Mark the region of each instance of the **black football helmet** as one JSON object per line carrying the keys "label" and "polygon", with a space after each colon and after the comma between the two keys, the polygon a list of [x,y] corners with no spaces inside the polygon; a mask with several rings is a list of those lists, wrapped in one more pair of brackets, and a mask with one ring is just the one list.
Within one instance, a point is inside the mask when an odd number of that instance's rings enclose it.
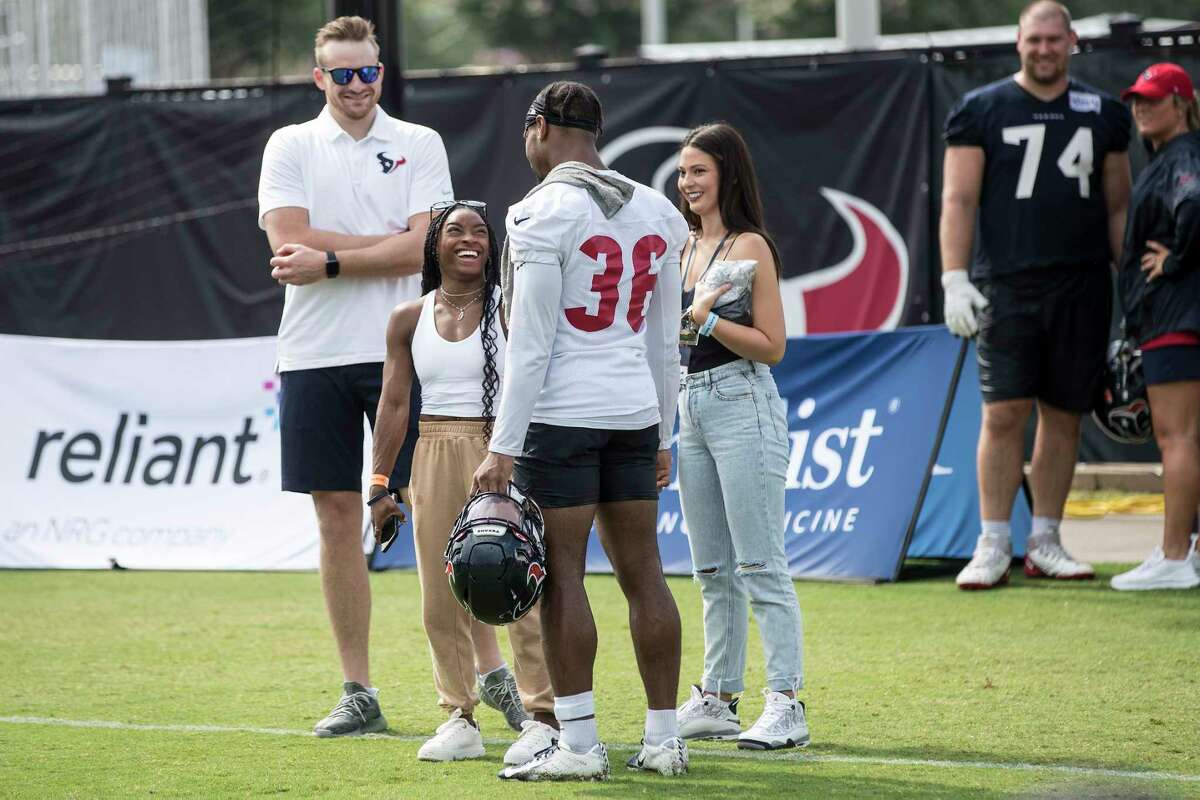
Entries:
{"label": "black football helmet", "polygon": [[1110,438],[1123,444],[1140,444],[1152,439],[1152,422],[1141,360],[1141,351],[1128,340],[1123,338],[1112,341],[1109,346],[1102,390],[1093,409],[1092,415],[1098,426]]}
{"label": "black football helmet", "polygon": [[547,574],[543,535],[544,523],[539,507],[531,498],[515,496],[511,485],[508,493],[481,493],[470,498],[455,522],[445,552],[445,567],[452,592],[461,606],[477,620],[492,625],[507,625],[520,619],[530,611],[541,595]]}

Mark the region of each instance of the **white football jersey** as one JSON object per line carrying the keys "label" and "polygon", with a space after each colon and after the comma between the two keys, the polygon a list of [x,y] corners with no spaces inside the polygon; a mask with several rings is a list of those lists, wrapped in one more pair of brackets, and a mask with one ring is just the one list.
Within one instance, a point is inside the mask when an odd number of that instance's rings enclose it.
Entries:
{"label": "white football jersey", "polygon": [[[549,346],[549,362],[530,419],[535,422],[575,427],[637,429],[659,423],[663,377],[654,371],[668,372],[672,367],[661,364],[663,352],[677,351],[679,297],[659,297],[653,326],[646,319],[656,292],[673,285],[678,295],[679,254],[690,230],[682,216],[662,194],[611,171],[599,171],[635,186],[633,197],[609,220],[585,189],[564,183],[550,183],[510,208],[506,221],[510,258],[516,269],[516,284],[549,266],[561,271],[561,299],[551,343],[548,330],[537,338]],[[506,375],[505,395],[492,449],[499,451],[525,437],[525,425],[506,425],[504,405],[509,405],[509,383],[522,381],[522,375]],[[514,308],[510,346],[522,346],[521,313],[519,295]],[[677,372],[668,391],[677,391]],[[664,303],[674,313],[660,311]]]}

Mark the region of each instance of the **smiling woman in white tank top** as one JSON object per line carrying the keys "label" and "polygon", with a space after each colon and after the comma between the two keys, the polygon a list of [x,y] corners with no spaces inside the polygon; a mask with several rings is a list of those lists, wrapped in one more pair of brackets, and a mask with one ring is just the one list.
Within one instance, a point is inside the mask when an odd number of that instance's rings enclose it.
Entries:
{"label": "smiling woman in white tank top", "polygon": [[[418,751],[419,760],[450,761],[484,756],[483,739],[473,711],[479,699],[502,712],[508,724],[522,734],[505,755],[505,763],[522,764],[557,739],[552,692],[542,650],[538,608],[509,627],[515,669],[510,673],[500,653],[494,628],[472,619],[456,602],[445,576],[443,557],[449,531],[469,496],[473,474],[486,455],[504,366],[505,332],[501,321],[498,250],[482,204],[458,202],[435,208],[426,240],[421,299],[397,305],[389,321],[383,386],[374,433],[373,471],[385,472],[379,465],[394,463],[405,437],[409,410],[409,393],[414,375],[421,385],[421,412],[410,487],[404,499],[412,511],[423,620],[432,653],[436,693],[449,718]],[[370,510],[377,533],[391,515],[403,515],[398,506],[388,495],[385,475],[372,477]]]}

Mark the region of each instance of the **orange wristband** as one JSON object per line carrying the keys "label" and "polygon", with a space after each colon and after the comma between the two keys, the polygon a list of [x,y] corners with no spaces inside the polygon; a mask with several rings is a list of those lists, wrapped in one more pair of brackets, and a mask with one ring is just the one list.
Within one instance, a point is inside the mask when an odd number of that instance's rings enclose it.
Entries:
{"label": "orange wristband", "polygon": [[378,485],[387,488],[389,485],[390,477],[382,474],[372,474],[370,486]]}

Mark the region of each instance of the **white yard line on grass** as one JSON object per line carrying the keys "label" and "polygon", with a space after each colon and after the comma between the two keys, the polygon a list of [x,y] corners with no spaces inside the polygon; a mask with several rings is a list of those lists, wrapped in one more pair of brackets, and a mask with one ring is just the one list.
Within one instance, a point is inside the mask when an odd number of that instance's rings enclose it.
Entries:
{"label": "white yard line on grass", "polygon": [[[753,760],[943,768],[1055,773],[1080,777],[1097,777],[1192,783],[1200,783],[1200,775],[1153,771],[1122,770],[1059,764],[1043,764],[936,759],[894,758],[846,755],[817,755],[798,750],[767,752],[692,746],[692,753],[696,755]],[[244,733],[265,735],[313,737],[311,730],[195,724],[153,724],[100,720],[78,720],[29,716],[0,716],[0,723],[19,725],[37,725],[122,730],[185,733]],[[361,738],[386,739],[422,743],[428,737],[411,735],[369,734]],[[609,750],[634,752],[641,748],[639,744],[607,744]],[[485,739],[485,743],[492,745],[509,745],[510,739]]]}

